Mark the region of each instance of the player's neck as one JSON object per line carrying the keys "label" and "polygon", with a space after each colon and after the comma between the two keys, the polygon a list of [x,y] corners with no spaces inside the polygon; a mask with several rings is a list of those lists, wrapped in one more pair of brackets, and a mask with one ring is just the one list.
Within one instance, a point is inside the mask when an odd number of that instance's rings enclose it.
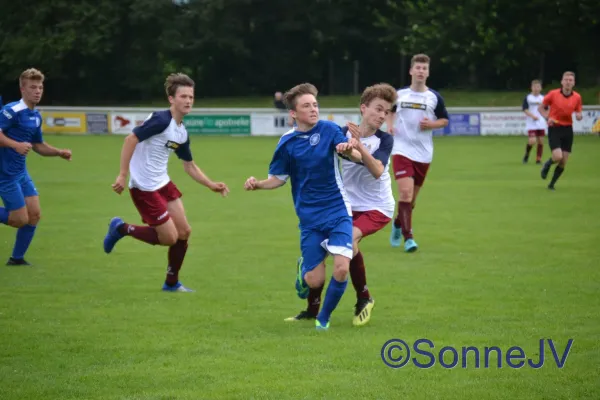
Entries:
{"label": "player's neck", "polygon": [[412,90],[416,92],[424,92],[428,90],[427,86],[426,86],[425,82],[412,82],[410,88]]}
{"label": "player's neck", "polygon": [[561,88],[561,92],[565,95],[570,95],[573,91],[574,90],[570,89]]}
{"label": "player's neck", "polygon": [[177,125],[181,125],[184,115],[178,112],[174,107],[170,107],[170,111],[173,119],[176,121]]}
{"label": "player's neck", "polygon": [[364,138],[369,137],[375,134],[376,131],[377,130],[370,127],[363,120],[359,126],[359,129],[361,137]]}
{"label": "player's neck", "polygon": [[35,103],[27,101],[27,100],[24,99],[22,100],[30,110],[34,110],[36,105]]}
{"label": "player's neck", "polygon": [[297,122],[297,128],[296,130],[301,132],[305,132],[309,131],[317,125],[315,124],[310,124],[299,122]]}

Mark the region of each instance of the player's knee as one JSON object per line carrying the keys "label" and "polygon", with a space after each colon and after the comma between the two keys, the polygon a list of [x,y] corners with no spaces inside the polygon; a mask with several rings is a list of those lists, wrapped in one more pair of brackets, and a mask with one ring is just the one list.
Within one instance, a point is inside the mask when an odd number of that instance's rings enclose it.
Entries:
{"label": "player's knee", "polygon": [[14,212],[9,214],[8,223],[8,225],[16,228],[20,228],[28,224],[29,224],[29,215],[25,212]]}
{"label": "player's knee", "polygon": [[333,275],[336,280],[341,281],[346,281],[349,271],[349,264],[350,260],[344,257],[336,257],[334,264],[334,268]]}
{"label": "player's knee", "polygon": [[304,279],[307,285],[311,288],[318,288],[324,285],[325,281],[325,276],[324,272],[320,271],[318,267],[310,271],[306,272],[304,276]]}
{"label": "player's knee", "polygon": [[408,189],[409,188],[405,189],[400,189],[399,192],[400,201],[405,202],[411,202],[413,199],[413,194],[414,192],[412,188]]}
{"label": "player's knee", "polygon": [[167,246],[171,246],[177,243],[178,238],[178,234],[176,230],[165,232],[161,235],[159,233],[159,240],[162,245]]}
{"label": "player's knee", "polygon": [[28,224],[30,225],[34,225],[34,226],[38,224],[41,218],[41,212],[37,211],[38,212],[30,212],[28,215]]}
{"label": "player's knee", "polygon": [[187,225],[187,226],[178,230],[178,239],[181,240],[188,240],[191,235],[192,231],[191,226]]}

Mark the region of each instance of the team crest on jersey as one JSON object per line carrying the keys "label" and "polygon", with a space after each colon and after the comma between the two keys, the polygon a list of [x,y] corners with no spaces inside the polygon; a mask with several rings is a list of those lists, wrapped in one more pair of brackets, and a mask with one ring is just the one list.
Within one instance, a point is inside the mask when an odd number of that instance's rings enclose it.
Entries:
{"label": "team crest on jersey", "polygon": [[180,144],[176,142],[168,140],[165,145],[168,149],[175,150],[177,150],[179,148]]}
{"label": "team crest on jersey", "polygon": [[423,110],[425,111],[427,107],[426,104],[409,102],[401,102],[400,106],[403,108],[416,109]]}
{"label": "team crest on jersey", "polygon": [[38,127],[39,128],[41,124],[41,118],[37,117],[35,117],[36,123],[36,127]]}
{"label": "team crest on jersey", "polygon": [[320,133],[316,133],[312,135],[311,136],[309,140],[309,141],[312,146],[314,146],[318,144],[320,140]]}

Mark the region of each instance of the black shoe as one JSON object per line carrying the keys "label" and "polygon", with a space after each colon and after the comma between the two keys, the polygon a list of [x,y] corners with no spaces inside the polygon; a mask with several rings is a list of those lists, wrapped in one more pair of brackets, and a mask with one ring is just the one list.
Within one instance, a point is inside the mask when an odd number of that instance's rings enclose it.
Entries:
{"label": "black shoe", "polygon": [[551,190],[553,190],[554,192],[555,188],[554,185],[548,185],[548,189]]}
{"label": "black shoe", "polygon": [[542,161],[538,160],[537,159],[536,164],[540,165],[538,164],[541,164],[541,162]]}
{"label": "black shoe", "polygon": [[286,318],[285,321],[291,322],[295,321],[308,320],[315,320],[317,316],[311,313],[307,310],[303,310],[297,315],[293,317]]}
{"label": "black shoe", "polygon": [[367,299],[363,298],[359,298],[355,306],[355,310],[354,314],[353,323],[354,326],[360,326],[364,325],[368,323],[371,317],[371,312],[375,304],[374,299],[371,298]]}
{"label": "black shoe", "polygon": [[522,164],[527,164],[528,162],[528,158],[529,157],[525,156],[522,161],[524,163]]}
{"label": "black shoe", "polygon": [[31,264],[26,261],[27,260],[21,259],[16,259],[12,257],[7,261],[6,265],[9,266],[31,266]]}
{"label": "black shoe", "polygon": [[550,169],[551,165],[547,163],[545,163],[541,170],[541,177],[542,179],[546,179]]}

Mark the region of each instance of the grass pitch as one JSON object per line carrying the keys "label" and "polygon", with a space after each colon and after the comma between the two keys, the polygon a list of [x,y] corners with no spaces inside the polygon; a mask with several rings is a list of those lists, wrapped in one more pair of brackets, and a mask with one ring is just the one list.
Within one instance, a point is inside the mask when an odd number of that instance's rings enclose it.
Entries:
{"label": "grass pitch", "polygon": [[[41,195],[42,219],[27,257],[34,267],[0,267],[0,399],[25,399],[351,399],[482,399],[599,399],[600,325],[600,139],[576,136],[572,158],[553,193],[540,178],[537,164],[521,165],[525,137],[436,137],[434,161],[413,216],[415,237],[421,248],[413,255],[388,246],[389,228],[362,242],[369,287],[377,302],[370,325],[355,329],[351,324],[355,296],[351,285],[333,315],[329,332],[316,332],[313,323],[285,323],[283,319],[300,311],[306,305],[295,296],[293,284],[296,257],[299,253],[299,234],[288,185],[273,192],[244,193],[243,184],[247,176],[265,177],[277,138],[191,137],[195,160],[212,179],[227,181],[232,191],[226,200],[191,181],[173,156],[169,173],[184,194],[183,199],[193,231],[180,279],[198,293],[169,294],[160,291],[166,268],[166,248],[149,246],[126,237],[108,257],[100,246],[110,218],[118,214],[134,224],[140,221],[127,193],[119,197],[110,190],[117,173],[122,137],[46,137],[49,143],[75,151],[72,163],[30,155],[28,167]],[[383,344],[394,337],[410,343],[423,337],[435,343],[434,355],[443,347],[498,346],[503,352],[501,369],[493,352],[487,369],[482,355],[479,369],[472,355],[452,369],[443,368],[438,359],[430,369],[419,369],[412,362],[400,369],[387,368],[380,355]],[[527,359],[539,360],[539,339],[553,339],[560,359],[569,338],[575,339],[563,369],[558,368],[547,344],[543,368],[509,368],[505,354],[511,346],[521,346]],[[9,257],[16,231],[0,225],[0,255]],[[412,353],[423,364],[429,358]],[[443,359],[450,364],[450,352]]]}

